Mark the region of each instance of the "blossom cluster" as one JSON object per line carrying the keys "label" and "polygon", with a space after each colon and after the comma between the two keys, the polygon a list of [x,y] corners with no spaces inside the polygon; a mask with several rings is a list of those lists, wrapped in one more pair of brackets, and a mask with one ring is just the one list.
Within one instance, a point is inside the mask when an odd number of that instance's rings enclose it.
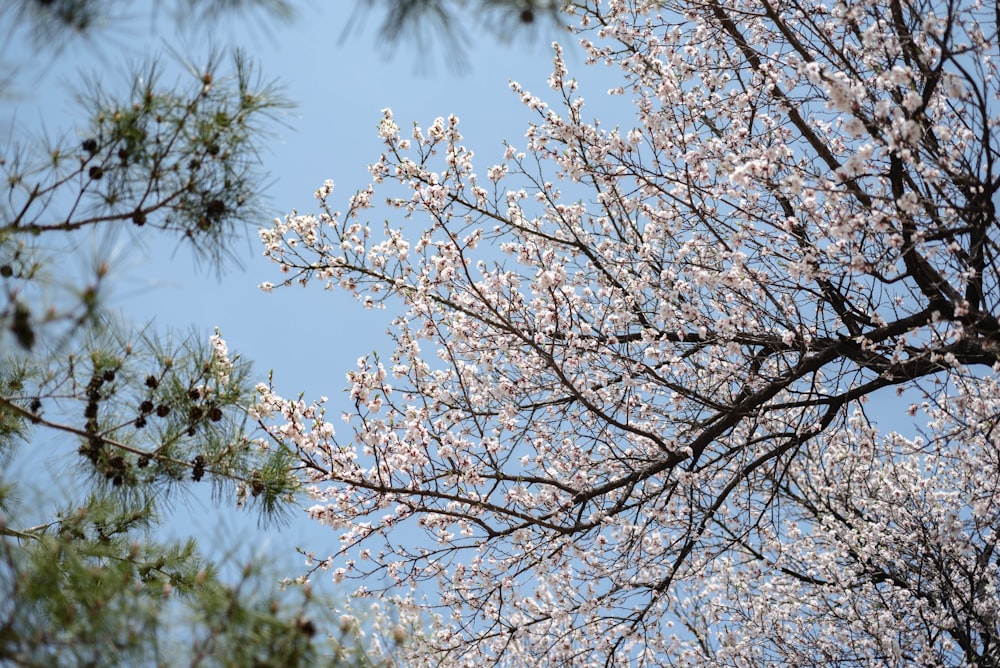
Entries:
{"label": "blossom cluster", "polygon": [[[572,12],[589,62],[614,65],[622,74],[613,96],[631,99],[633,116],[609,127],[589,118],[580,89],[556,44],[549,102],[512,83],[531,120],[521,149],[511,143],[480,179],[454,116],[405,134],[387,109],[378,128],[385,152],[370,169],[372,183],[336,212],[330,182],[318,191],[319,214],[288,216],[260,234],[267,254],[293,281],[349,291],[365,306],[397,308],[386,359],[365,356],[349,374],[342,435],[322,420],[322,405],[282,399],[263,387],[260,401],[272,438],[296,448],[314,504],[309,515],[339,532],[339,548],[320,562],[338,579],[357,578],[359,601],[382,589],[406,628],[412,665],[548,664],[565,665],[956,665],[998,661],[997,537],[1000,469],[993,432],[999,414],[1000,282],[994,261],[998,185],[996,17],[976,3],[898,3],[638,2],[575,2]],[[363,221],[367,210],[385,206],[382,230]]]}

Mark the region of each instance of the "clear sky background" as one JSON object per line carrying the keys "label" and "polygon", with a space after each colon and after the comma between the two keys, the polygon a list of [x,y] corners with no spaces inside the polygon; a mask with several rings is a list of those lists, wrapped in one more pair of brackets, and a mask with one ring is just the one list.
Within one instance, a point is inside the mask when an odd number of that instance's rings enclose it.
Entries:
{"label": "clear sky background", "polygon": [[[245,47],[267,78],[276,78],[296,105],[266,143],[262,155],[272,181],[266,192],[270,210],[260,212],[261,225],[297,207],[302,213],[314,208],[313,191],[329,178],[336,182],[335,201],[342,202],[368,182],[367,165],[378,159],[382,146],[376,130],[383,108],[391,107],[401,128],[416,120],[424,128],[439,116],[458,115],[467,145],[475,149],[477,170],[483,172],[502,157],[504,139],[523,146],[523,133],[532,116],[507,86],[512,79],[547,99],[545,80],[551,70],[551,40],[572,43],[553,27],[505,43],[473,24],[462,30],[468,38],[461,71],[453,66],[437,35],[428,36],[431,53],[410,39],[387,51],[376,33],[380,17],[371,13],[363,23],[350,23],[357,5],[351,0],[296,2],[297,14],[287,23],[256,16],[177,34],[170,19],[139,16],[88,41],[71,42],[57,52],[0,28],[0,64],[19,67],[5,91],[16,98],[0,101],[0,132],[6,137],[23,137],[25,132],[74,135],[74,126],[85,126],[70,93],[81,72],[96,73],[105,83],[125,83],[129,65],[173,47],[197,63],[209,45]],[[273,369],[277,388],[282,395],[330,396],[330,415],[338,416],[345,374],[360,356],[375,350],[389,351],[390,342],[382,336],[391,313],[366,311],[344,294],[288,287],[265,295],[256,286],[279,276],[275,266],[264,259],[253,228],[232,250],[240,265],[228,264],[221,279],[166,235],[138,245],[130,232],[116,239],[109,305],[135,324],[153,320],[157,332],[195,330],[205,341],[217,326],[233,351],[252,361],[261,380]],[[287,576],[297,575],[303,561],[292,550],[298,544],[325,557],[337,541],[335,532],[301,518],[282,530],[259,531],[252,516],[217,511],[207,496],[178,504],[168,526],[180,535],[192,531],[206,551],[217,556],[234,548],[266,553]],[[570,47],[567,56],[572,74],[580,74],[584,57]],[[587,89],[599,97],[612,83],[610,78]],[[175,68],[177,61],[166,54],[165,62]]]}

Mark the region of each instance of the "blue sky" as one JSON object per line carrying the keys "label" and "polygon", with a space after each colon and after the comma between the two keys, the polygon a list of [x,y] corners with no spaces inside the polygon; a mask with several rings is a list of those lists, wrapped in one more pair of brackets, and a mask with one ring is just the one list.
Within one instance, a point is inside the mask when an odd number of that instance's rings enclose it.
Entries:
{"label": "blue sky", "polygon": [[[54,55],[21,37],[0,45],[0,64],[21,66],[7,91],[16,97],[0,101],[0,129],[10,136],[41,132],[73,135],[73,123],[80,123],[70,92],[81,71],[95,73],[107,82],[124,82],[128,64],[162,52],[171,45],[197,62],[210,41],[215,47],[243,46],[268,78],[277,79],[296,106],[275,129],[262,154],[272,181],[266,195],[270,210],[261,212],[261,224],[294,208],[305,212],[314,205],[313,192],[328,177],[337,183],[336,197],[343,200],[368,182],[366,167],[382,152],[376,129],[383,107],[391,107],[401,127],[415,121],[426,127],[436,116],[458,115],[467,144],[476,151],[479,171],[500,160],[503,139],[519,145],[531,116],[507,87],[511,78],[545,98],[545,80],[550,71],[552,33],[503,44],[475,27],[469,29],[464,72],[449,66],[442,49],[427,55],[412,41],[401,43],[388,58],[376,35],[377,17],[371,15],[363,25],[349,23],[356,3],[342,0],[334,3],[298,2],[296,17],[285,23],[256,16],[211,27],[209,41],[203,29],[176,35],[170,20],[133,17],[127,28],[115,28],[89,42],[73,42]],[[253,361],[261,381],[273,369],[278,390],[289,397],[303,391],[307,397],[330,396],[329,410],[336,415],[345,373],[361,355],[389,345],[382,335],[390,314],[366,311],[345,295],[313,289],[282,289],[266,295],[256,285],[278,277],[275,267],[263,259],[254,229],[233,249],[241,267],[230,264],[221,279],[164,237],[137,246],[128,234],[116,239],[109,305],[137,324],[152,319],[157,330],[197,331],[205,340],[218,326],[232,350]],[[299,544],[323,556],[337,538],[333,532],[302,519],[280,532],[258,533],[253,518],[216,511],[208,499],[177,503],[170,527],[180,535],[192,530],[205,547],[221,553],[235,547],[256,550],[258,545],[287,572],[302,562],[289,549]],[[582,68],[582,55],[571,50],[566,54],[572,71]]]}

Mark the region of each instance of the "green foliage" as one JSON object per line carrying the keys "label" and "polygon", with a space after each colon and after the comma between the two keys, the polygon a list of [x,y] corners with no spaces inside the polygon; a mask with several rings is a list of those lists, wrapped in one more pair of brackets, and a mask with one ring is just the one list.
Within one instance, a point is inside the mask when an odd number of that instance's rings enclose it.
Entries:
{"label": "green foliage", "polygon": [[[8,12],[11,23],[28,28],[37,42],[46,43],[52,40],[64,41],[69,35],[75,34],[87,36],[109,25],[118,24],[127,19],[132,8],[123,10],[120,3],[107,0],[15,0],[7,3],[0,12]],[[174,0],[170,2],[157,0],[157,9],[165,9],[177,22],[214,21],[231,14],[242,15],[258,10],[264,11],[270,16],[288,16],[291,12],[291,4],[285,0]]]}
{"label": "green foliage", "polygon": [[[388,45],[394,46],[404,41],[415,41],[421,61],[436,45],[443,45],[451,63],[460,67],[464,63],[463,48],[469,30],[484,31],[505,42],[524,35],[529,35],[537,29],[550,30],[562,27],[564,23],[561,11],[565,4],[564,0],[357,0],[355,13],[359,19],[374,13],[380,17],[379,33]],[[418,67],[426,64],[418,60]]]}
{"label": "green foliage", "polygon": [[523,25],[528,25],[542,19],[559,21],[558,12],[564,3],[560,0],[477,0],[471,3],[458,0],[363,0],[363,5],[381,7],[385,11],[382,27],[383,36],[395,41],[409,31],[416,32],[436,27],[450,27],[453,22],[466,18],[470,13],[503,24],[514,22]]}
{"label": "green foliage", "polygon": [[223,584],[214,566],[200,558],[193,541],[169,544],[156,543],[140,532],[154,523],[150,504],[123,505],[119,499],[91,497],[74,509],[63,511],[53,523],[16,536],[23,542],[0,541],[0,586],[7,595],[0,603],[0,659],[18,665],[42,666],[61,665],[133,665],[149,663],[172,665],[319,665],[323,657],[314,639],[323,620],[310,617],[316,609],[307,590],[262,592],[254,589],[261,581],[262,573],[248,565],[234,587]]}
{"label": "green foliage", "polygon": [[22,359],[21,365],[7,364],[11,376],[0,399],[0,425],[12,435],[23,433],[26,424],[56,432],[77,442],[83,472],[97,488],[119,491],[123,498],[152,489],[165,500],[176,485],[209,481],[219,497],[240,498],[264,511],[266,518],[278,515],[293,502],[297,487],[281,452],[273,452],[262,458],[248,437],[246,407],[251,401],[250,366],[238,357],[230,359],[221,339],[213,338],[214,345],[198,345],[192,337],[173,347],[147,335],[138,335],[134,343],[119,334],[119,328],[101,322],[105,331],[76,342],[79,348],[61,357],[51,356],[49,366],[27,382],[33,366]]}
{"label": "green foliage", "polygon": [[[62,481],[55,493],[70,494],[65,506],[31,527],[24,521],[62,498],[42,498],[35,509],[21,498],[25,485],[5,468],[0,476],[0,664],[34,666],[192,665],[363,665],[364,654],[351,655],[339,640],[328,641],[329,609],[303,585],[283,590],[254,564],[246,566],[233,584],[189,540],[164,542],[158,538],[174,497],[210,485],[217,503],[253,508],[264,523],[277,520],[293,506],[298,488],[285,449],[253,447],[253,424],[245,410],[254,400],[249,364],[229,351],[221,337],[169,336],[122,322],[106,313],[104,295],[113,272],[109,255],[98,251],[83,276],[66,270],[77,258],[80,237],[101,240],[126,232],[138,242],[175,240],[218,269],[247,224],[259,222],[263,176],[257,151],[277,113],[289,106],[275,86],[263,79],[242,53],[215,55],[174,82],[166,81],[166,67],[158,61],[133,69],[123,95],[104,81],[83,78],[78,98],[82,122],[71,139],[29,140],[22,130],[0,154],[0,461],[27,456],[30,471],[45,471]],[[94,0],[23,1],[0,8],[0,20],[52,43],[71,33],[88,35],[116,19],[117,3]],[[281,14],[289,8],[282,0],[179,0],[169,6],[187,19],[260,9]],[[62,470],[68,457],[76,466]]]}
{"label": "green foliage", "polygon": [[259,215],[261,182],[257,149],[266,122],[287,105],[273,85],[262,80],[240,52],[235,52],[230,72],[222,70],[222,58],[213,56],[203,68],[190,67],[189,80],[169,87],[161,82],[161,65],[154,63],[133,73],[131,91],[122,98],[111,94],[97,81],[90,82],[81,96],[82,108],[91,120],[83,141],[12,145],[0,153],[0,268],[0,324],[24,350],[31,350],[39,339],[38,328],[58,322],[74,329],[94,321],[109,266],[98,259],[85,284],[72,287],[73,299],[61,299],[42,310],[28,305],[30,297],[37,304],[42,285],[49,285],[44,267],[52,261],[40,251],[39,235],[98,228],[105,233],[146,227],[175,234],[198,255],[217,263],[226,255],[237,232]]}

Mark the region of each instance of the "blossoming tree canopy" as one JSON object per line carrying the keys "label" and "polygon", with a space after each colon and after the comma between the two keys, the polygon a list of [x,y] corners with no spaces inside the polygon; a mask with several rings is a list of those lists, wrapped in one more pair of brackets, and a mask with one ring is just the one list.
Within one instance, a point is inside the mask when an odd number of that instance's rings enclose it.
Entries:
{"label": "blossoming tree canopy", "polygon": [[[341,550],[320,564],[397,599],[414,664],[688,665],[919,665],[1000,664],[1000,604],[996,526],[1000,526],[1000,451],[994,437],[1000,406],[996,193],[1000,185],[998,17],[990,3],[883,0],[856,3],[743,0],[573,2],[572,19],[590,62],[616,64],[634,116],[592,121],[557,46],[548,102],[513,84],[532,117],[523,146],[509,145],[499,165],[474,164],[454,117],[405,134],[387,109],[379,127],[386,151],[371,168],[372,184],[335,211],[331,182],[318,191],[319,213],[289,216],[261,234],[268,254],[293,281],[352,291],[365,305],[398,308],[391,353],[359,359],[343,409],[348,427],[335,435],[318,402],[289,401],[261,385],[258,412],[273,438],[295,448],[315,504],[311,516],[339,532]],[[392,210],[385,225],[372,225],[365,216],[385,199]]]}

